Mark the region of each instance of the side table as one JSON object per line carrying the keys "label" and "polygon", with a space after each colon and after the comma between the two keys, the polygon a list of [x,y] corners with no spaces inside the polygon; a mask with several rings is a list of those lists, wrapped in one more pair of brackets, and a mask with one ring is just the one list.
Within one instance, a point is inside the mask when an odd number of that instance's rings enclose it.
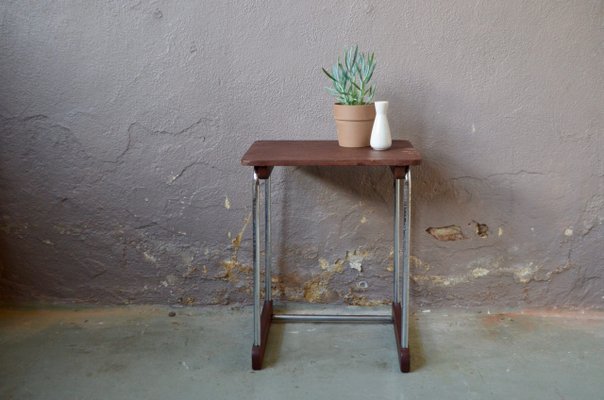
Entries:
{"label": "side table", "polygon": [[[261,369],[270,327],[272,321],[295,322],[362,322],[393,323],[401,372],[410,372],[409,332],[409,259],[410,237],[411,187],[411,166],[420,164],[421,156],[408,140],[394,140],[390,149],[383,151],[375,151],[368,147],[362,148],[346,148],[338,146],[337,141],[295,141],[257,141],[250,147],[241,160],[242,165],[254,167],[253,182],[253,266],[254,286],[252,367],[255,371]],[[271,270],[271,182],[270,178],[272,169],[277,166],[385,166],[391,169],[394,182],[394,228],[393,232],[394,246],[393,289],[392,311],[390,315],[347,315],[279,314],[273,313]],[[264,287],[265,293],[263,305],[261,305],[260,258],[261,253],[260,240],[260,184],[262,180],[264,188],[264,216],[265,220],[264,239],[264,264],[265,272]],[[402,200],[402,216],[403,222],[401,231],[401,186],[403,187]],[[401,278],[401,234],[402,236],[402,281]]]}

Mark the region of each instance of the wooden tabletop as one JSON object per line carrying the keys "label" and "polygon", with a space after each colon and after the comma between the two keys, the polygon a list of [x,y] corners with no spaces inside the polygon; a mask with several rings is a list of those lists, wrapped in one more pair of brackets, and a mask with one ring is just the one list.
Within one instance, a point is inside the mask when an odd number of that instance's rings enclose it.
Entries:
{"label": "wooden tabletop", "polygon": [[357,148],[350,148],[340,147],[336,141],[277,140],[279,141],[255,141],[241,159],[242,165],[259,167],[286,166],[389,166],[394,167],[401,166],[418,165],[421,161],[421,156],[408,140],[393,140],[391,149],[381,151],[376,151],[369,147]]}

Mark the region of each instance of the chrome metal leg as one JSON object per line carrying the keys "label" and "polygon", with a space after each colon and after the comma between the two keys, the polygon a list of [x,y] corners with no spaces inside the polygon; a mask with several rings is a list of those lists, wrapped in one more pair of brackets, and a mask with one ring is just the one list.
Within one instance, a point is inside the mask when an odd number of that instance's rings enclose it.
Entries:
{"label": "chrome metal leg", "polygon": [[254,329],[253,342],[254,346],[259,346],[261,342],[261,326],[260,319],[261,315],[260,292],[260,231],[259,216],[260,212],[259,199],[260,192],[258,175],[254,172],[253,181],[253,196],[252,219],[253,243],[253,278],[254,282],[253,293],[254,304],[253,309],[253,323]]}
{"label": "chrome metal leg", "polygon": [[408,340],[409,326],[409,308],[410,295],[409,291],[410,285],[410,268],[409,264],[410,254],[410,241],[411,199],[411,168],[408,166],[404,179],[403,202],[403,282],[402,305],[402,313],[401,317],[402,321],[401,334],[401,348],[409,348]]}
{"label": "chrome metal leg", "polygon": [[264,242],[265,250],[265,301],[272,301],[272,264],[271,259],[272,255],[271,236],[271,181],[270,177],[264,180],[264,184],[265,194],[264,192],[265,202],[265,244]]}
{"label": "chrome metal leg", "polygon": [[398,305],[401,301],[400,278],[400,197],[401,179],[395,179],[394,190],[394,230],[393,235],[394,239],[393,260],[393,302]]}

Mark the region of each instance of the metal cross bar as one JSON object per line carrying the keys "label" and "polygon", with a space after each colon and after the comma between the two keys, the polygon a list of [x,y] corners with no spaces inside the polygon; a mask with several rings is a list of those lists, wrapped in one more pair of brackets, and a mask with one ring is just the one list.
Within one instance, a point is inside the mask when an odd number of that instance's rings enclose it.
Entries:
{"label": "metal cross bar", "polygon": [[326,322],[333,322],[346,323],[350,322],[377,323],[392,323],[393,319],[391,315],[353,315],[331,314],[273,314],[272,321],[291,322],[311,322],[315,323]]}

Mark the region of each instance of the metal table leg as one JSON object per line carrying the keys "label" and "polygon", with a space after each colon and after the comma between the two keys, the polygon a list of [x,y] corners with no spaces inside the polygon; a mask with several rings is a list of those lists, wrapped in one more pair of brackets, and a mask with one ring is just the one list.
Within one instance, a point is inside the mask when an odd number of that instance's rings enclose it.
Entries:
{"label": "metal table leg", "polygon": [[[411,174],[410,167],[407,168],[403,179],[395,176],[394,201],[394,255],[393,288],[393,299],[392,310],[396,340],[401,372],[409,372],[410,368],[409,333],[409,284],[410,274],[409,265],[410,243],[410,219],[411,197]],[[400,260],[401,256],[400,251],[400,234],[401,230],[400,223],[401,187],[401,180],[403,185],[403,226],[402,230],[403,242],[403,257],[402,290],[401,285]]]}
{"label": "metal table leg", "polygon": [[[253,320],[254,338],[252,350],[252,369],[257,370],[262,369],[262,363],[268,338],[268,334],[272,318],[271,257],[271,237],[270,194],[270,170],[261,170],[262,176],[259,176],[259,171],[254,171],[253,184],[252,230],[253,240],[253,278],[254,282],[253,293],[254,302],[253,311]],[[260,255],[260,180],[264,181],[264,187],[265,191],[264,196],[265,204],[264,209],[265,215],[264,238],[265,259],[264,257],[265,269],[265,280],[264,284],[265,292],[264,304],[261,307],[260,290],[261,292]]]}
{"label": "metal table leg", "polygon": [[253,244],[253,299],[254,303],[253,312],[253,333],[254,331],[253,342],[254,347],[260,346],[261,337],[260,326],[260,288],[259,284],[260,278],[260,230],[259,217],[260,211],[259,200],[260,190],[259,186],[260,182],[256,172],[254,172],[253,179],[253,195],[252,218]]}

